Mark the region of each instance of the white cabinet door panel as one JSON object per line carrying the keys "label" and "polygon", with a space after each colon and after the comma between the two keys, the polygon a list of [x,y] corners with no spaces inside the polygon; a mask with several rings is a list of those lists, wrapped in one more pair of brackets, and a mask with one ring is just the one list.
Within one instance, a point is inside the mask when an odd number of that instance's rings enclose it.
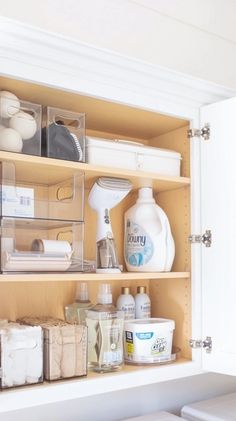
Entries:
{"label": "white cabinet door panel", "polygon": [[201,209],[202,233],[209,228],[212,232],[212,246],[208,248],[202,245],[202,295],[203,301],[202,305],[203,313],[203,339],[207,336],[212,336],[212,353],[207,353],[203,350],[202,356],[203,368],[208,370],[227,374],[236,375],[236,97],[222,102],[203,107],[201,111],[201,126],[206,123],[210,124],[211,135],[208,141],[201,140]]}

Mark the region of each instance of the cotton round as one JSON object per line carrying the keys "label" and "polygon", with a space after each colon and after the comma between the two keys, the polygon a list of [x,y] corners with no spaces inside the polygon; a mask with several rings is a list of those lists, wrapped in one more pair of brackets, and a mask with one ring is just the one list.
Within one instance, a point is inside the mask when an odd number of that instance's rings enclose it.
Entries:
{"label": "cotton round", "polygon": [[8,118],[8,119],[18,112],[20,109],[20,102],[16,95],[10,92],[6,91],[0,91],[0,117],[3,118]]}
{"label": "cotton round", "polygon": [[23,144],[21,136],[17,131],[11,128],[4,128],[0,130],[0,150],[3,150],[13,152],[21,152],[22,150]]}
{"label": "cotton round", "polygon": [[20,111],[17,113],[10,119],[9,126],[19,132],[23,140],[26,140],[31,138],[35,135],[37,128],[37,124],[34,117],[31,115],[23,111]]}

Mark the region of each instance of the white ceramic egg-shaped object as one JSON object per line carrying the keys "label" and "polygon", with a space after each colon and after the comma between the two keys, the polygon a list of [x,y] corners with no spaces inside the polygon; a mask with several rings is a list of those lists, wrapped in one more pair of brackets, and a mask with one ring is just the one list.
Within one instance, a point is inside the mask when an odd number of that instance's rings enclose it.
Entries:
{"label": "white ceramic egg-shaped object", "polygon": [[6,91],[0,91],[0,117],[9,119],[10,118],[20,110],[20,102],[17,96],[10,92]]}
{"label": "white ceramic egg-shaped object", "polygon": [[32,138],[36,132],[37,128],[37,124],[35,119],[32,115],[27,113],[23,111],[20,111],[17,113],[12,117],[11,118],[9,122],[9,126],[13,129],[19,132],[23,140],[26,140]]}
{"label": "white ceramic egg-shaped object", "polygon": [[22,151],[23,143],[21,136],[18,132],[11,128],[4,128],[0,130],[0,150],[8,151],[13,152],[20,152]]}

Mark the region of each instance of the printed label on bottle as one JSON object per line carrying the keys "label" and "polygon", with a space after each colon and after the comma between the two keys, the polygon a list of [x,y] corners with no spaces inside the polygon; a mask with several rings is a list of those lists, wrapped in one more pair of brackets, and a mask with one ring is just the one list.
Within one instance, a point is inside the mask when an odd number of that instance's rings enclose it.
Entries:
{"label": "printed label on bottle", "polygon": [[145,302],[147,303],[142,304],[140,307],[139,317],[142,318],[150,318],[151,316],[151,307],[150,302]]}
{"label": "printed label on bottle", "polygon": [[106,351],[103,353],[103,357],[102,364],[109,365],[121,364],[123,360],[123,354],[121,350],[116,350],[118,351]]}
{"label": "printed label on bottle", "polygon": [[126,320],[130,319],[134,319],[135,317],[135,308],[134,304],[125,304],[121,306],[121,309],[124,313],[124,319]]}
{"label": "printed label on bottle", "polygon": [[100,328],[97,332],[97,341],[96,348],[98,349],[99,345],[101,346],[99,359],[103,365],[120,365],[123,360],[123,346],[122,341],[123,337],[122,332],[123,334],[123,319],[115,319],[111,324],[109,320],[104,321],[104,320],[100,321]]}
{"label": "printed label on bottle", "polygon": [[154,249],[152,241],[148,234],[145,231],[139,224],[133,222],[127,218],[126,227],[125,252],[126,262],[132,266],[141,266],[147,264],[153,256]]}

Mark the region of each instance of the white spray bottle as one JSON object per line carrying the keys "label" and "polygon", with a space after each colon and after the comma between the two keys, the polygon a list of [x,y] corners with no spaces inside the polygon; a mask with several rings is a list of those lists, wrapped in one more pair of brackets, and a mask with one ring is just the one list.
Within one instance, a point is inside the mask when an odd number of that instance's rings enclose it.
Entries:
{"label": "white spray bottle", "polygon": [[139,189],[138,199],[135,205],[128,210],[125,215],[124,257],[128,271],[137,272],[157,272],[170,271],[173,263],[175,252],[175,247],[168,219],[165,213],[156,203],[153,197],[152,189],[148,187]]}

